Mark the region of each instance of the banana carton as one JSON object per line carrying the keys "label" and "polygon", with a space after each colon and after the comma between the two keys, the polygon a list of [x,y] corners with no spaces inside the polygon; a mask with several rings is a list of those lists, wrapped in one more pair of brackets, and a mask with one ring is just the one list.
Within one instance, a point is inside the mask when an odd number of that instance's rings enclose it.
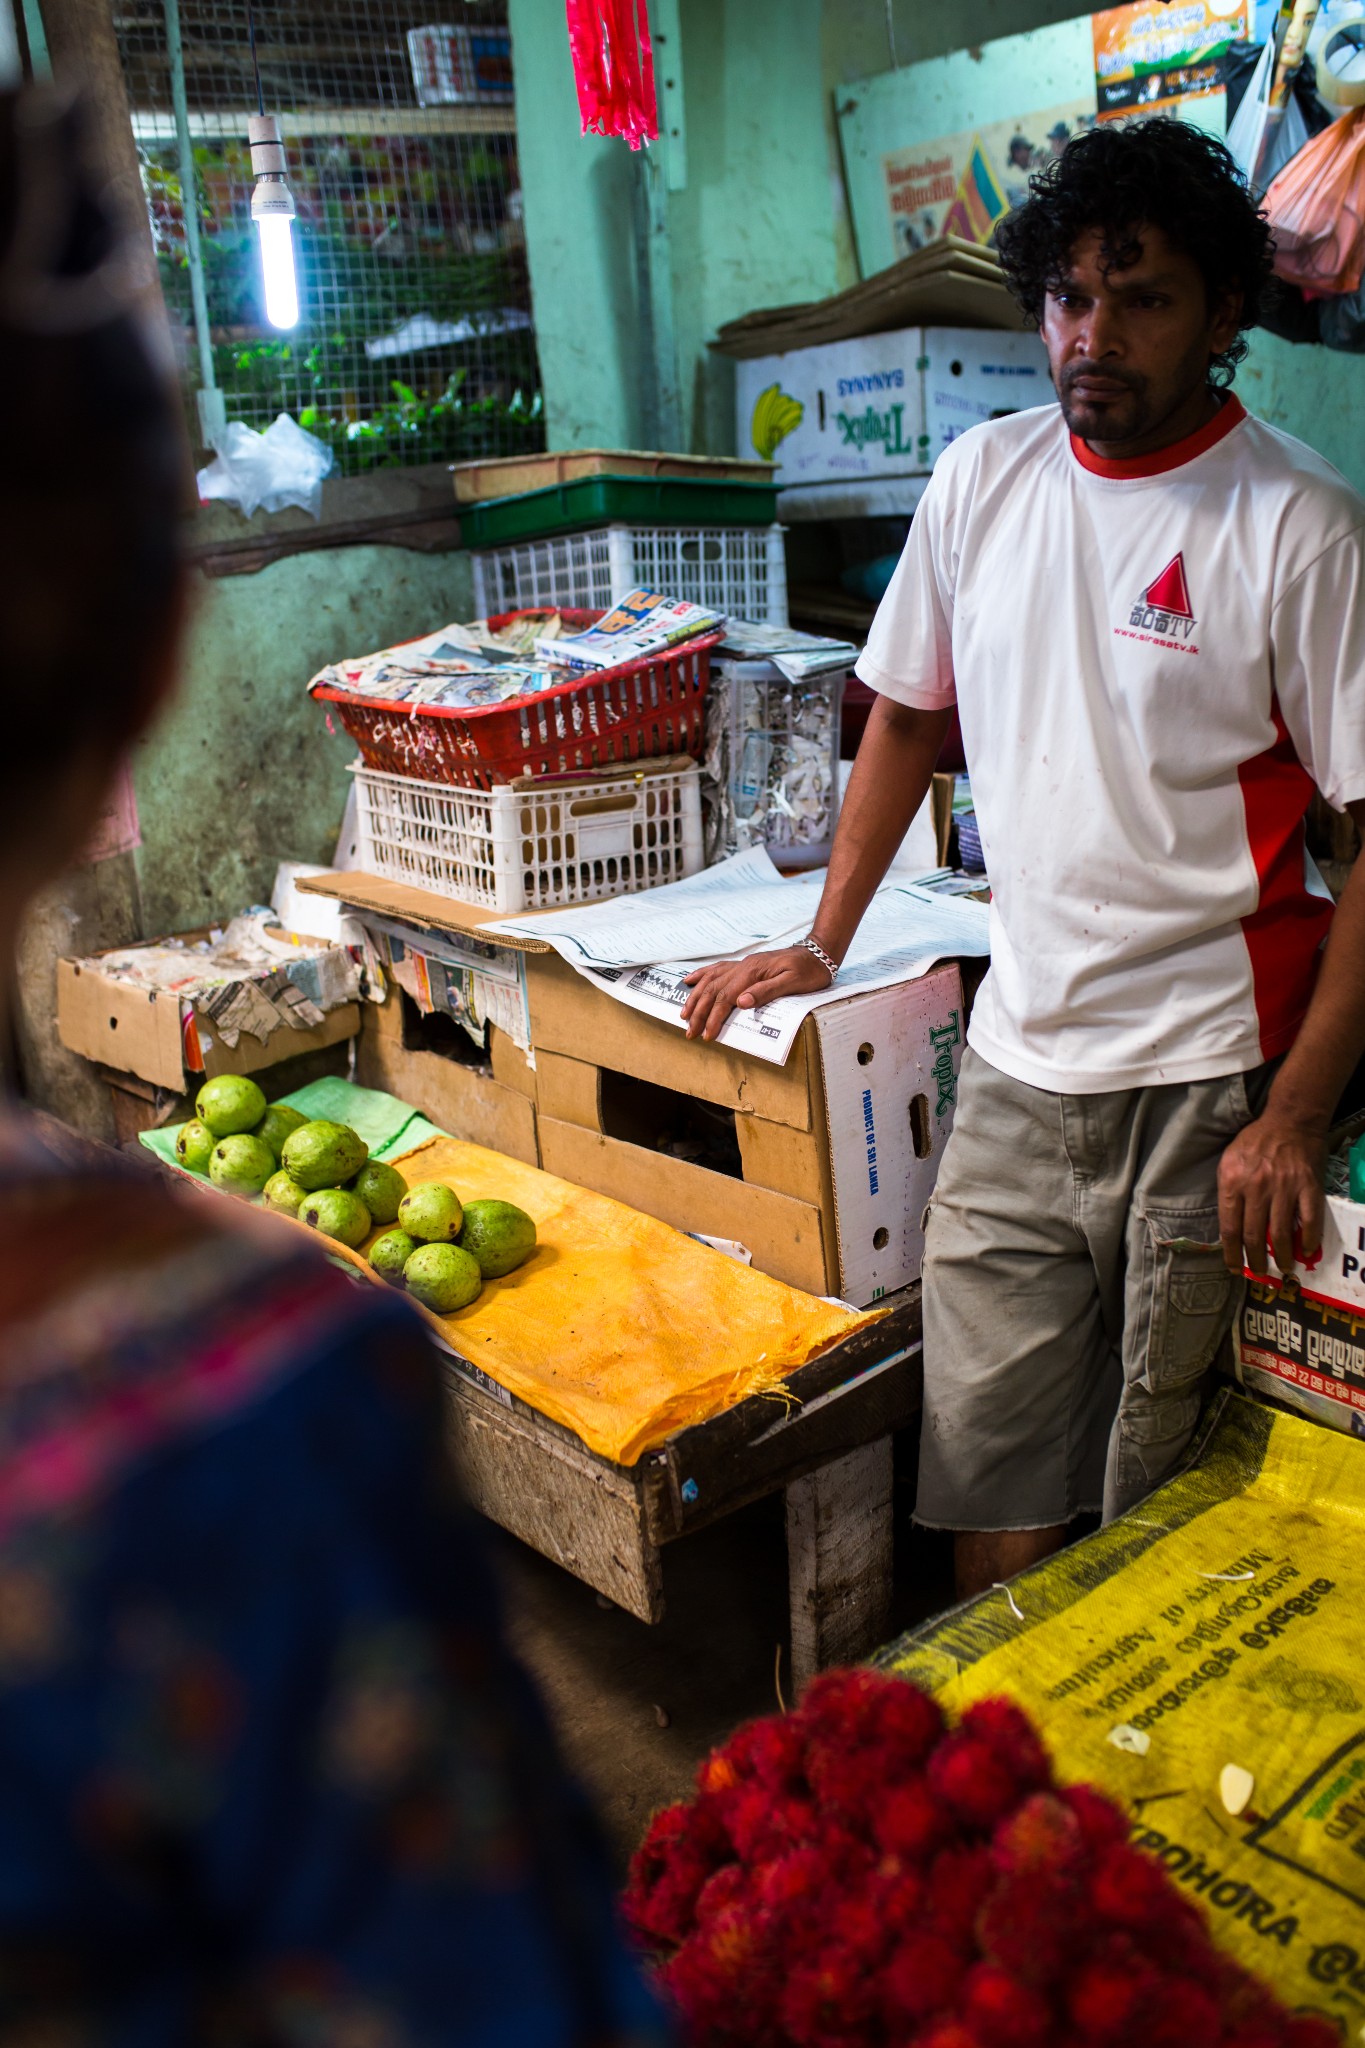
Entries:
{"label": "banana carton", "polygon": [[737,449],[775,462],[778,487],[926,475],[943,449],[972,424],[1052,401],[1044,347],[1037,335],[1000,331],[917,327],[737,362]]}

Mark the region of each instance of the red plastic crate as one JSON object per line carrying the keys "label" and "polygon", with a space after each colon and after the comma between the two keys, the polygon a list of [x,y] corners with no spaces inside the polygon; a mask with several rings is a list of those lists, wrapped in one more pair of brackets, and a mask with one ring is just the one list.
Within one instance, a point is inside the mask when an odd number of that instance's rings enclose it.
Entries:
{"label": "red plastic crate", "polygon": [[[344,728],[356,740],[366,766],[431,782],[487,789],[526,775],[567,775],[636,759],[681,754],[702,757],[711,652],[724,635],[716,631],[648,660],[572,679],[532,700],[472,710],[366,699],[327,685],[316,685],[311,694],[336,708]],[[596,622],[601,612],[562,610],[557,615],[576,631]],[[526,616],[554,616],[521,612],[490,618],[494,629]]]}

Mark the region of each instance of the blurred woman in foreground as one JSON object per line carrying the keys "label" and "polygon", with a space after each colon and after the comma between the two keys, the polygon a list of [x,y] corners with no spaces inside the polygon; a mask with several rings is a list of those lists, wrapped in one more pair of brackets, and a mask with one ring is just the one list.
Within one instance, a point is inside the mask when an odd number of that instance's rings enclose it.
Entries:
{"label": "blurred woman in foreground", "polygon": [[[598,1846],[524,1680],[505,1652],[485,1564],[446,1470],[438,1361],[405,1303],[349,1282],[298,1234],[250,1211],[119,1167],[64,1171],[13,1109],[0,1116],[0,2039],[54,2048],[157,2044],[611,2048],[659,2039],[654,2012],[618,1944]],[[25,900],[79,852],[113,768],[172,687],[184,594],[175,538],[184,462],[174,411],[123,299],[121,254],[82,181],[77,124],[50,95],[0,99],[0,384],[8,398],[0,455],[0,955],[7,978]]]}

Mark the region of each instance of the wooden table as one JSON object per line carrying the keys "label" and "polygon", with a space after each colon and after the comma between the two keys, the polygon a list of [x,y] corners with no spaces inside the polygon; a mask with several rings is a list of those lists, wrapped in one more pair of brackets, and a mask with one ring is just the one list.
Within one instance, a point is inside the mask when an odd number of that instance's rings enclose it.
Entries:
{"label": "wooden table", "polygon": [[474,1365],[450,1354],[452,1431],[467,1491],[478,1510],[645,1622],[658,1622],[664,1611],[663,1552],[667,1544],[779,1489],[785,1490],[793,1677],[796,1687],[825,1665],[856,1659],[885,1639],[889,1620],[893,1544],[892,1433],[914,1421],[922,1400],[920,1291],[917,1285],[892,1298],[888,1313],[791,1375],[788,1396],[757,1396],[677,1434],[628,1468],[590,1451],[576,1435],[499,1387]]}

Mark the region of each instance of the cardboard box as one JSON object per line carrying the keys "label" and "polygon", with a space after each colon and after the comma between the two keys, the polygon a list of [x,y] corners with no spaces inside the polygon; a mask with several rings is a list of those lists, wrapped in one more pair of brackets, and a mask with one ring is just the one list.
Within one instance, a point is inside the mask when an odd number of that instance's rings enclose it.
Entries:
{"label": "cardboard box", "polygon": [[[257,1073],[288,1058],[316,1051],[356,1036],[360,1029],[360,1005],[348,1002],[327,1013],[321,1025],[300,1031],[284,1023],[264,1041],[244,1031],[232,1049],[219,1039],[215,1022],[174,991],[150,989],[100,973],[96,963],[63,959],[57,964],[57,1026],[62,1045],[83,1057],[177,1093],[195,1088],[201,1080],[223,1073]],[[208,935],[201,932],[186,935],[189,942]]]}
{"label": "cardboard box", "polygon": [[1302,1267],[1292,1276],[1261,1281],[1248,1273],[1246,1296],[1239,1321],[1237,1348],[1238,1378],[1248,1389],[1269,1395],[1319,1422],[1365,1438],[1365,1204],[1331,1194],[1326,1198],[1321,1252],[1311,1268]]}
{"label": "cardboard box", "polygon": [[1249,1390],[1272,1397],[1313,1420],[1365,1438],[1365,1309],[1308,1292],[1293,1281],[1249,1281],[1238,1329],[1238,1380]]}
{"label": "cardboard box", "polygon": [[737,447],[745,454],[763,438],[761,403],[773,386],[802,409],[799,420],[774,448],[778,488],[928,473],[945,447],[973,424],[1053,401],[1045,350],[1037,335],[983,330],[917,327],[741,361],[736,366]]}
{"label": "cardboard box", "polygon": [[[834,1293],[862,1307],[918,1278],[923,1256],[923,1219],[952,1121],[964,1030],[960,975],[953,964],[913,982],[827,1004],[808,1020],[784,1068],[686,1039],[675,1029],[616,1003],[552,956],[528,960],[541,1161],[546,1170],[615,1197],[680,1228],[744,1243],[758,1268],[814,1293]],[[729,1171],[658,1149],[676,1131],[684,1148],[709,1123],[722,1150],[733,1132]]]}
{"label": "cardboard box", "polygon": [[[471,1057],[456,1057],[421,1046],[422,1018],[402,992],[394,988],[383,1005],[366,1004],[358,1051],[356,1079],[365,1086],[384,1090],[408,1102],[453,1136],[503,1153],[534,1166],[539,1164],[536,1108],[529,1090],[498,1078],[500,1072],[528,1072],[523,1054],[495,1027],[490,1027],[491,1068]],[[459,1027],[451,1027],[453,1043]]]}

